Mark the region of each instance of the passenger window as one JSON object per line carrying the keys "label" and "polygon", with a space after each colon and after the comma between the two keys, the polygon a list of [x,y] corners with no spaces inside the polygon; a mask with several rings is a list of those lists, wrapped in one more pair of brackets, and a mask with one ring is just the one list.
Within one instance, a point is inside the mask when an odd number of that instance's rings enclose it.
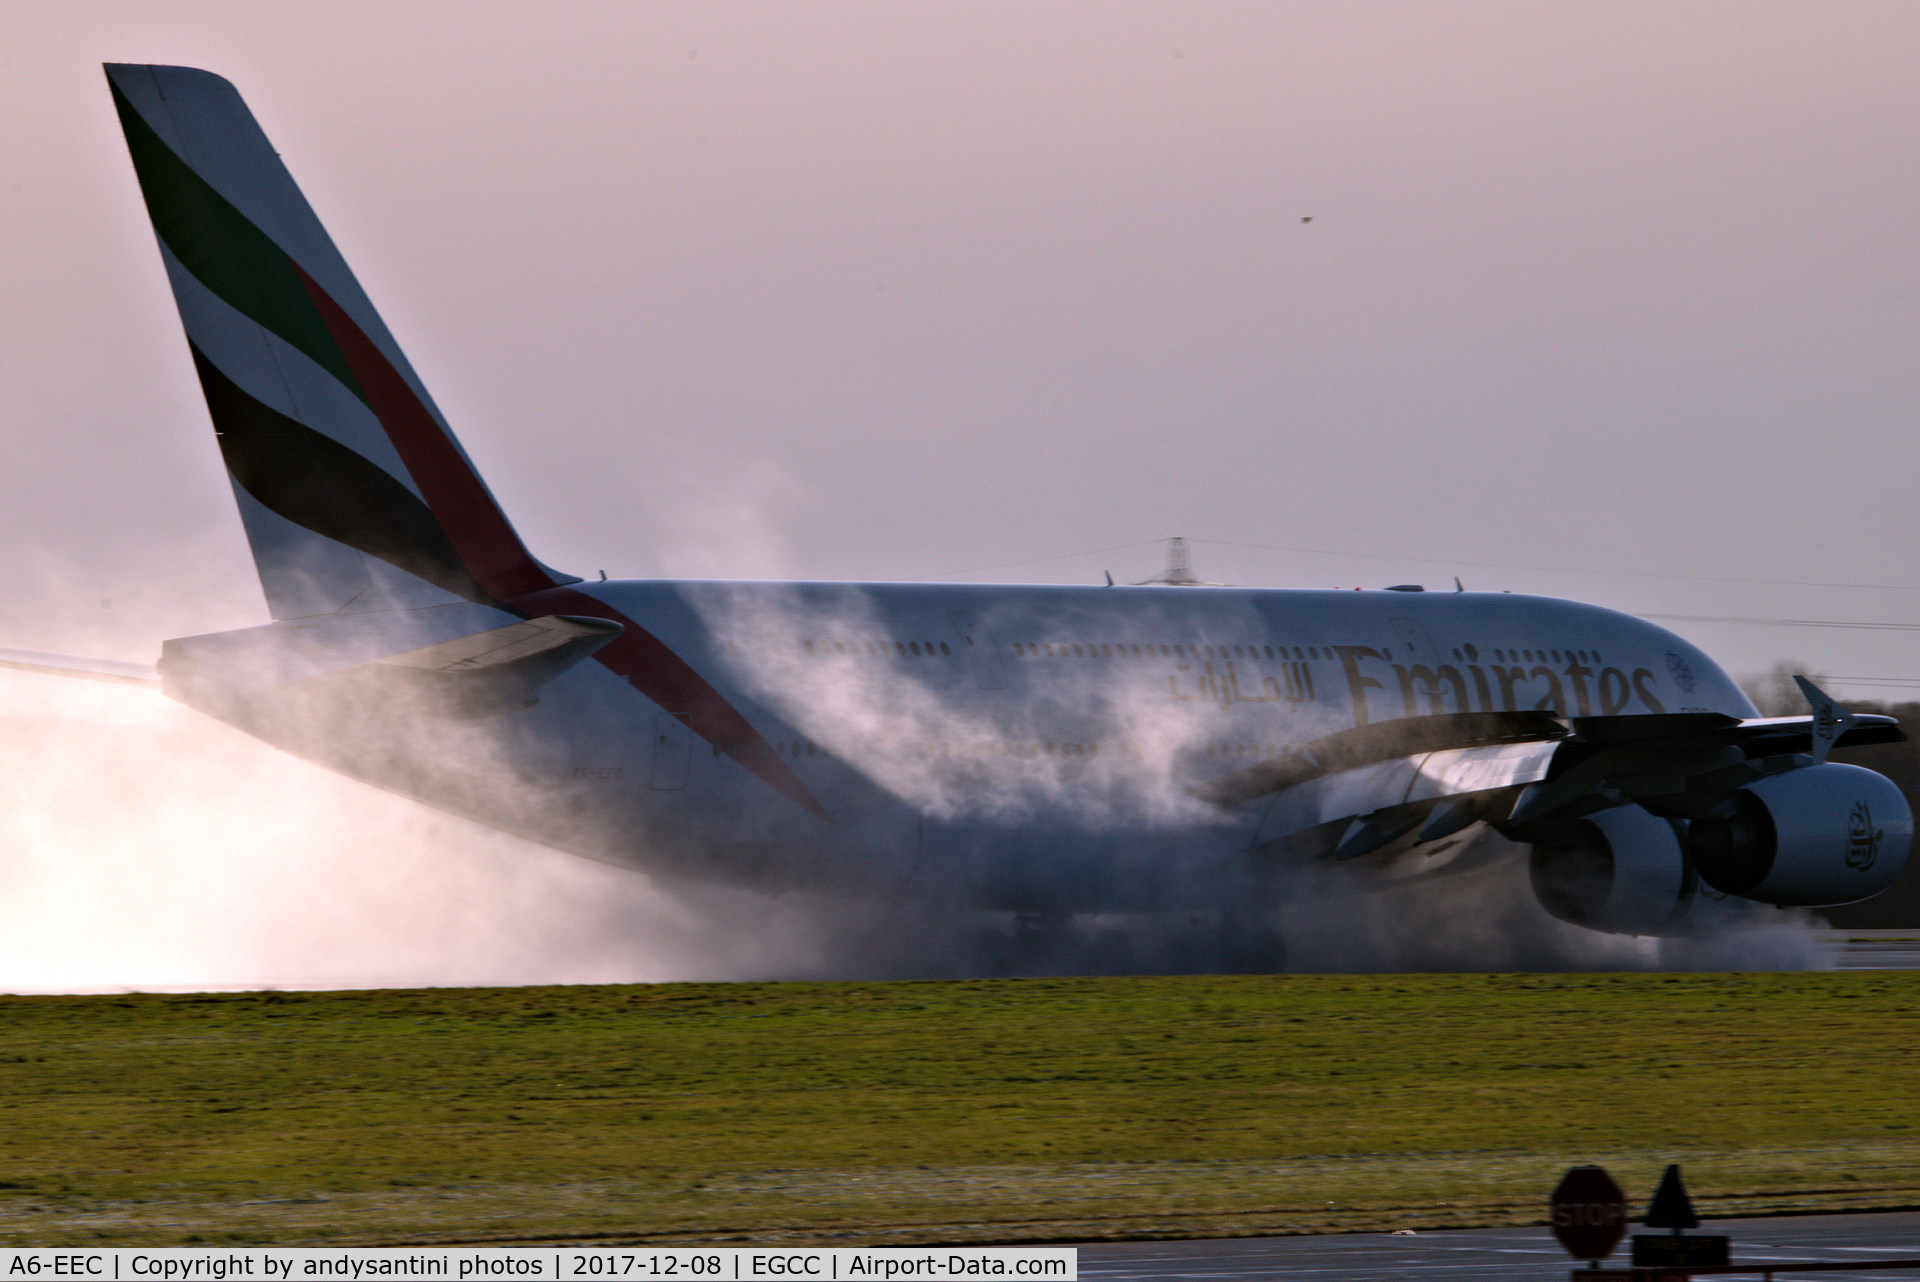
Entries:
{"label": "passenger window", "polygon": [[909,642],[909,649],[911,654],[917,656],[921,654],[920,646],[918,642]]}
{"label": "passenger window", "polygon": [[1104,657],[1111,658],[1113,653],[1111,644],[1103,643],[1101,647],[1101,652]]}

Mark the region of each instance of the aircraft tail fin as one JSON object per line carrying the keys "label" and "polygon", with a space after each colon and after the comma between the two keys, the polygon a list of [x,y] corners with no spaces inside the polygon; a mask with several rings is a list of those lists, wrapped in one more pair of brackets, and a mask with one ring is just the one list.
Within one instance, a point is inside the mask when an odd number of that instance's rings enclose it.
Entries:
{"label": "aircraft tail fin", "polygon": [[273,616],[285,618],[461,600],[497,602],[578,579],[550,571],[528,553],[233,85],[210,73],[190,68],[108,64],[106,72]]}

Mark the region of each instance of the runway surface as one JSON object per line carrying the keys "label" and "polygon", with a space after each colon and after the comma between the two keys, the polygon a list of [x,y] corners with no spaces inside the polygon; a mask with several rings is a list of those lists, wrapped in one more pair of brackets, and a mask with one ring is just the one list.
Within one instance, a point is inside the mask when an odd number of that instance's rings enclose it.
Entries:
{"label": "runway surface", "polygon": [[[1517,1229],[1453,1230],[1406,1236],[1367,1234],[1173,1242],[1088,1244],[1079,1247],[1079,1277],[1107,1282],[1229,1282],[1234,1279],[1307,1280],[1318,1282],[1473,1279],[1483,1282],[1540,1282],[1544,1279],[1568,1279],[1575,1265],[1545,1227]],[[1901,1212],[1707,1221],[1696,1232],[1730,1235],[1733,1262],[1832,1261],[1920,1257],[1920,1212]],[[1774,1274],[1779,1279],[1886,1279],[1890,1282],[1916,1282],[1920,1270],[1870,1270],[1799,1274],[1783,1269]],[[1608,1264],[1622,1267],[1630,1262],[1630,1247],[1624,1241]]]}
{"label": "runway surface", "polygon": [[1920,970],[1920,929],[1862,930],[1820,932],[1823,946],[1828,950],[1836,970]]}

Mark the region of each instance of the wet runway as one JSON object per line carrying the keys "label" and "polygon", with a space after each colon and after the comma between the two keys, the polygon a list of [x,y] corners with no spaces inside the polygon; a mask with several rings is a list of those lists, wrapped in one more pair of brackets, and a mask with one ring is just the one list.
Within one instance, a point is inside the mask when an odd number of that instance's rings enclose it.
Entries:
{"label": "wet runway", "polygon": [[[1473,1279],[1477,1282],[1540,1282],[1544,1279],[1568,1279],[1575,1265],[1545,1227],[1518,1229],[1456,1230],[1413,1235],[1363,1234],[1278,1238],[1083,1245],[1080,1250],[1079,1276],[1104,1282],[1228,1282],[1239,1279],[1322,1282]],[[1734,1263],[1920,1258],[1920,1212],[1881,1213],[1707,1221],[1696,1231],[1730,1235]],[[1889,1282],[1917,1282],[1920,1270],[1866,1270],[1797,1274],[1782,1268],[1777,1279],[1885,1279]],[[1630,1247],[1624,1241],[1608,1264],[1622,1267],[1630,1262]]]}
{"label": "wet runway", "polygon": [[1838,970],[1920,970],[1920,929],[1861,930],[1821,932],[1823,946],[1828,949]]}

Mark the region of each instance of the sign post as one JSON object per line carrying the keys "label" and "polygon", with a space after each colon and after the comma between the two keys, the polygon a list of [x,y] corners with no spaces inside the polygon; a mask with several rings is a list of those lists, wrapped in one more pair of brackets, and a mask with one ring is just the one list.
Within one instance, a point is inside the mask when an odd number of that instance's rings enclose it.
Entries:
{"label": "sign post", "polygon": [[1618,1244],[1626,1233],[1627,1213],[1624,1195],[1617,1183],[1600,1166],[1578,1166],[1570,1169],[1555,1188],[1550,1199],[1551,1223],[1554,1235],[1572,1256],[1589,1261],[1594,1269]]}
{"label": "sign post", "polygon": [[1632,1262],[1639,1267],[1724,1267],[1729,1265],[1730,1239],[1724,1236],[1686,1234],[1684,1230],[1697,1227],[1700,1222],[1683,1184],[1677,1164],[1669,1164],[1654,1198],[1643,1220],[1647,1227],[1669,1229],[1669,1236],[1635,1234],[1632,1241]]}

